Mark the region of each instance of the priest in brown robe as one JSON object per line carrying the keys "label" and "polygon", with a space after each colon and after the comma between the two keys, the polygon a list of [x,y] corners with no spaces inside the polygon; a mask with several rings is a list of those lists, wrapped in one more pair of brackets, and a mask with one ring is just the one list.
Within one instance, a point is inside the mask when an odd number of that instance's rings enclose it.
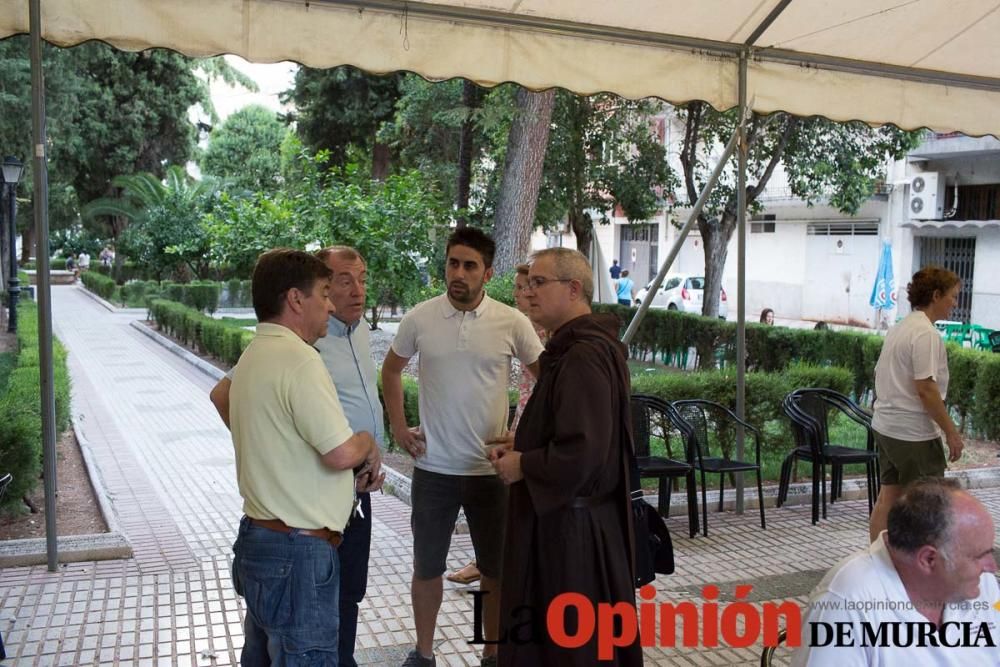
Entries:
{"label": "priest in brown robe", "polygon": [[617,321],[609,324],[590,312],[593,289],[591,267],[581,252],[555,247],[533,254],[526,293],[530,308],[528,315],[537,325],[554,333],[540,359],[540,377],[518,425],[512,448],[500,446],[491,455],[499,477],[510,486],[505,551],[501,582],[501,628],[498,664],[510,666],[642,665],[642,654],[638,639],[620,627],[614,632],[621,638],[607,660],[598,660],[597,628],[585,643],[572,649],[566,646],[565,637],[584,639],[587,621],[572,604],[562,611],[556,631],[546,622],[550,604],[564,593],[578,593],[590,603],[595,617],[598,604],[624,603],[621,607],[635,609],[630,499],[625,448],[631,447],[629,412],[630,385],[624,347],[617,339]]}

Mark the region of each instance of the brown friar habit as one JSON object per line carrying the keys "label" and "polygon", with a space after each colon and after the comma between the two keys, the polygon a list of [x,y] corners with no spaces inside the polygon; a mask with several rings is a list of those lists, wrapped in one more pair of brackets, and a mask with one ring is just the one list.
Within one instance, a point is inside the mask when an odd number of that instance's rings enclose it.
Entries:
{"label": "brown friar habit", "polygon": [[[630,429],[620,421],[629,411],[630,384],[624,346],[615,339],[616,325],[609,329],[597,314],[575,318],[558,329],[540,357],[540,377],[522,415],[515,437],[515,450],[520,452],[524,478],[510,487],[503,572],[501,582],[501,640],[498,663],[509,667],[599,665],[642,665],[640,642],[616,650],[612,661],[598,661],[596,631],[590,642],[572,650],[553,643],[545,627],[549,604],[559,593],[578,592],[596,606],[598,602],[635,604],[628,482],[622,447],[630,447]],[[567,611],[565,630],[569,636],[576,636],[576,613]]]}

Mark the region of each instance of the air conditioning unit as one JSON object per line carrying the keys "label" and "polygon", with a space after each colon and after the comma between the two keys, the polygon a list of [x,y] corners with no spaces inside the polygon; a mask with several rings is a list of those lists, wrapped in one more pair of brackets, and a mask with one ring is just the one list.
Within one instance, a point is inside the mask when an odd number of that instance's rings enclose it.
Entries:
{"label": "air conditioning unit", "polygon": [[945,182],[944,175],[937,172],[925,172],[916,175],[911,179],[907,211],[909,219],[922,220],[940,220],[944,218],[945,194]]}

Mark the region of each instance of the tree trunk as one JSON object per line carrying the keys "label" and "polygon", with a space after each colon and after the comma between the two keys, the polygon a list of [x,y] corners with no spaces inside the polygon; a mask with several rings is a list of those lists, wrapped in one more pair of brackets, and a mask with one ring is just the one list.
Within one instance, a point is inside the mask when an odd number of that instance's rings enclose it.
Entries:
{"label": "tree trunk", "polygon": [[471,181],[474,148],[473,125],[473,112],[479,105],[479,88],[470,80],[463,81],[462,102],[466,115],[461,127],[460,143],[458,161],[458,179],[457,184],[456,207],[459,212],[457,227],[464,227],[468,222],[467,210],[469,205],[469,197]]}
{"label": "tree trunk", "polygon": [[379,181],[385,181],[389,174],[391,165],[392,157],[391,148],[386,144],[375,141],[372,151],[372,179]]}
{"label": "tree trunk", "polygon": [[[704,246],[705,264],[705,280],[703,292],[703,316],[717,317],[719,308],[723,272],[728,254],[728,242],[732,234],[737,216],[726,210],[721,221],[716,218],[698,220]],[[716,368],[715,353],[718,341],[701,341],[697,347],[699,368],[705,370]]]}
{"label": "tree trunk", "polygon": [[587,256],[593,265],[594,258],[590,256],[592,248],[593,222],[589,215],[582,211],[571,209],[567,215],[569,225],[576,237],[577,249],[586,256]]}
{"label": "tree trunk", "polygon": [[710,317],[718,317],[723,274],[728,252],[728,243],[734,231],[737,220],[735,214],[727,210],[723,214],[721,219],[699,220],[699,226],[704,247],[705,269],[705,281],[703,293],[703,306],[702,315]]}
{"label": "tree trunk", "polygon": [[547,150],[550,124],[555,98],[555,89],[536,94],[520,87],[516,95],[516,112],[508,138],[507,150],[494,224],[497,252],[494,264],[497,274],[507,273],[524,260],[530,248],[530,238],[533,227],[545,155]]}
{"label": "tree trunk", "polygon": [[21,236],[22,240],[21,261],[23,263],[29,261],[33,253],[34,247],[34,229],[33,224],[28,224],[23,231]]}

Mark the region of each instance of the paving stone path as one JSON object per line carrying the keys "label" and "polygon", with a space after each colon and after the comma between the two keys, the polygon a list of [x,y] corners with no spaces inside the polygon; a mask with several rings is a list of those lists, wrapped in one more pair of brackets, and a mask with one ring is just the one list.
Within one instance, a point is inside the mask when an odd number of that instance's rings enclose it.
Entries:
{"label": "paving stone path", "polygon": [[[4,664],[23,666],[76,665],[237,666],[242,641],[243,608],[230,583],[231,544],[240,514],[230,439],[206,397],[214,381],[129,327],[136,314],[109,312],[77,287],[54,287],[53,303],[56,334],[68,348],[73,387],[73,412],[93,450],[102,481],[135,554],[130,560],[69,564],[50,574],[43,565],[0,571],[0,628],[10,657]],[[657,602],[701,601],[703,585],[719,583],[722,601],[730,599],[736,583],[754,584],[753,603],[792,598],[801,603],[824,570],[866,543],[866,502],[848,501],[833,506],[829,520],[811,527],[807,505],[768,511],[768,530],[761,531],[755,515],[711,514],[709,536],[687,539],[683,516],[669,519],[675,539],[678,572],[657,582]],[[374,499],[374,531],[368,594],[360,617],[358,662],[367,665],[398,665],[415,638],[409,607],[411,548],[408,505],[382,494]],[[478,665],[478,651],[466,641],[471,635],[472,603],[465,587],[447,584],[436,645],[440,665]],[[646,664],[681,665],[753,665],[759,660],[759,648],[650,648],[646,649]],[[468,535],[457,535],[454,540],[449,564],[459,566],[472,558]],[[1000,509],[1000,490],[976,492],[994,510]]]}

